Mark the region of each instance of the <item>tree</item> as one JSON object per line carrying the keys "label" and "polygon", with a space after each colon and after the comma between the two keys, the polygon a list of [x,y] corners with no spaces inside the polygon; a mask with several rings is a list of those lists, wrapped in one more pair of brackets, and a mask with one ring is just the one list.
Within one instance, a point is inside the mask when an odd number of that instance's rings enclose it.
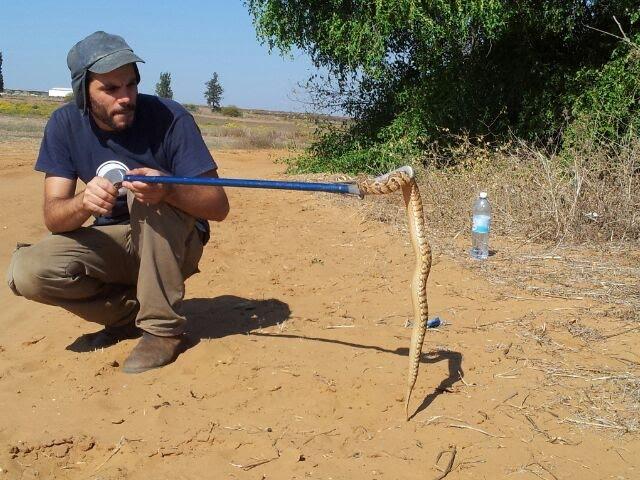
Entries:
{"label": "tree", "polygon": [[205,83],[206,89],[204,94],[207,102],[212,111],[219,110],[221,106],[220,104],[222,97],[223,89],[219,82],[218,75],[216,72],[214,72],[211,79]]}
{"label": "tree", "polygon": [[[586,90],[594,87],[604,66],[615,59],[624,58],[637,62],[638,55],[628,55],[640,39],[640,15],[637,0],[525,0],[518,2],[491,0],[435,0],[428,2],[409,0],[334,0],[330,2],[303,0],[245,0],[260,39],[274,49],[289,53],[296,48],[308,53],[316,66],[327,72],[326,76],[314,78],[310,85],[320,106],[333,107],[354,119],[343,130],[330,132],[315,148],[317,157],[353,155],[380,170],[390,166],[374,164],[384,156],[381,147],[396,149],[399,163],[405,148],[417,154],[432,142],[451,142],[457,133],[498,139],[514,134],[528,140],[544,140],[556,137],[575,116],[576,99]],[[630,84],[626,91],[636,92],[637,78],[630,63],[620,62],[619,73],[625,82],[609,81],[610,89],[619,83]],[[640,116],[640,108],[634,99],[632,115]],[[621,41],[614,36],[628,37],[630,42]]]}
{"label": "tree", "polygon": [[155,89],[156,95],[160,97],[172,99],[173,97],[173,92],[171,88],[171,74],[168,72],[161,72],[159,81],[156,85]]}
{"label": "tree", "polygon": [[0,52],[0,92],[3,92],[4,90],[4,84],[2,70],[2,62],[3,58],[2,56],[2,52]]}

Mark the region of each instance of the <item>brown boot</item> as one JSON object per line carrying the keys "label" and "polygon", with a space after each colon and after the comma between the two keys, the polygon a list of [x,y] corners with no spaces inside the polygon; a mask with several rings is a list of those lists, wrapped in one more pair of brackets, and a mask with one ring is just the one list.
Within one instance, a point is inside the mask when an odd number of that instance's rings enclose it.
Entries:
{"label": "brown boot", "polygon": [[184,344],[184,338],[182,335],[173,337],[162,337],[153,335],[147,332],[144,332],[139,342],[125,361],[122,370],[126,373],[138,373],[155,368],[161,367],[174,361],[183,348]]}

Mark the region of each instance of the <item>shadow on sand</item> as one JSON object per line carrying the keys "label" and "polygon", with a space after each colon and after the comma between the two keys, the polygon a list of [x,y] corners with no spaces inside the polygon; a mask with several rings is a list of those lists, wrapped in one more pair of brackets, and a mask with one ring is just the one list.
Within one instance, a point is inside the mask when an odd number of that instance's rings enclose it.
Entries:
{"label": "shadow on sand", "polygon": [[[422,353],[420,361],[422,363],[433,364],[442,361],[447,361],[448,371],[448,376],[440,382],[433,392],[425,397],[419,407],[409,418],[410,419],[427,408],[441,393],[450,392],[451,387],[460,380],[464,373],[462,369],[462,354],[459,352],[443,350],[437,350],[426,353]],[[365,345],[325,338],[298,336],[299,335],[260,333],[251,334],[255,336],[260,336],[284,338],[290,338],[331,343],[343,345],[355,348],[368,349],[405,356],[408,356],[409,352],[408,348],[401,347],[394,350],[385,349],[374,345]]]}
{"label": "shadow on sand", "polygon": [[226,295],[211,299],[203,298],[192,298],[184,301],[182,311],[188,320],[186,334],[193,346],[203,339],[221,338],[229,335],[244,334],[248,333],[255,329],[264,328],[280,324],[289,318],[291,312],[288,304],[276,299],[256,300]]}
{"label": "shadow on sand", "polygon": [[[188,321],[186,330],[187,342],[183,351],[195,346],[203,339],[221,338],[229,335],[246,334],[254,330],[280,324],[289,318],[291,312],[288,304],[276,299],[256,300],[226,295],[214,298],[196,298],[188,299],[183,302],[182,310]],[[437,350],[421,354],[421,363],[432,364],[442,361],[448,361],[448,376],[442,380],[432,393],[426,396],[411,418],[427,408],[442,393],[449,392],[451,387],[463,376],[461,352]],[[333,339],[285,334],[278,334],[254,332],[254,336],[286,338],[332,343],[353,348],[369,349],[408,357],[409,349],[403,347],[391,350],[373,345],[365,345]],[[77,352],[91,351],[84,347],[84,340],[90,333],[77,338],[67,349]]]}
{"label": "shadow on sand", "polygon": [[[186,334],[187,340],[183,352],[195,346],[203,339],[221,338],[229,335],[244,334],[256,329],[269,327],[284,322],[290,315],[290,309],[288,304],[276,299],[256,300],[228,295],[212,298],[193,298],[183,301],[182,312],[187,318]],[[65,348],[78,353],[93,351],[88,341],[96,332],[82,335]]]}

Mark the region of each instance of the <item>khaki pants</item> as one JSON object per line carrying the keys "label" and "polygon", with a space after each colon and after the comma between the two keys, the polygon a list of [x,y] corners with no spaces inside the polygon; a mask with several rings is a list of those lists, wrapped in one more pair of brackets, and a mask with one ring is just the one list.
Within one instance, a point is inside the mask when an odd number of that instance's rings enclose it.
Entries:
{"label": "khaki pants", "polygon": [[9,285],[15,294],[41,303],[59,306],[87,320],[107,326],[119,326],[134,321],[139,328],[158,336],[173,336],[183,333],[186,320],[179,312],[184,293],[184,280],[196,272],[203,246],[193,217],[166,204],[148,206],[134,199],[130,193],[128,199],[131,220],[130,225],[117,225],[98,227],[84,227],[68,233],[50,235],[35,245],[19,245],[12,258],[7,277]]}

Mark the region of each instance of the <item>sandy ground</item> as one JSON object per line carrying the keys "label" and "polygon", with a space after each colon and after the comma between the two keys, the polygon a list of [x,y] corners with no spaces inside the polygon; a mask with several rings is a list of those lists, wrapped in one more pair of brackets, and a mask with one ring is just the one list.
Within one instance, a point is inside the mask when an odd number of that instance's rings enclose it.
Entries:
{"label": "sandy ground", "polygon": [[[412,419],[405,422],[403,403],[410,331],[405,325],[412,312],[408,287],[414,257],[407,237],[391,225],[363,219],[354,202],[338,202],[320,194],[229,189],[232,211],[226,222],[215,226],[201,262],[201,273],[188,280],[185,307],[193,346],[167,367],[137,375],[125,375],[118,369],[137,340],[130,340],[100,351],[81,351],[77,338],[98,328],[62,310],[15,298],[6,287],[0,290],[0,479],[39,478],[198,478],[439,479],[455,453],[448,478],[640,479],[640,440],[635,430],[639,334],[619,319],[607,320],[609,338],[571,330],[583,313],[604,307],[592,301],[533,296],[510,287],[488,284],[475,269],[444,255],[436,256],[428,284],[430,315],[446,319],[447,325],[427,333],[420,373],[410,408]],[[0,264],[5,271],[15,242],[31,242],[46,234],[40,218],[42,176],[32,171],[34,148],[0,144],[0,181],[5,206],[0,211]],[[224,177],[281,178],[284,168],[269,151],[233,151],[216,154]]]}

